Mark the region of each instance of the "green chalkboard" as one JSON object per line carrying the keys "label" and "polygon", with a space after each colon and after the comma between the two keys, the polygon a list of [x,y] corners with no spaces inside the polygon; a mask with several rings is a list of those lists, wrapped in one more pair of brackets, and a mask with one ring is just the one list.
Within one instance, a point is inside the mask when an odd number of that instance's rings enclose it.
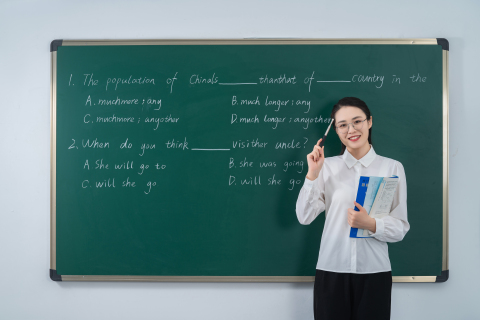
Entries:
{"label": "green chalkboard", "polygon": [[[411,228],[402,242],[388,244],[394,281],[445,281],[448,276],[447,244],[448,148],[448,84],[447,80],[448,41],[440,39],[392,40],[244,40],[86,41],[52,41],[52,233],[51,278],[56,280],[211,281],[313,281],[325,216],[321,214],[311,225],[303,226],[296,220],[295,203],[308,170],[306,156],[328,127],[332,107],[341,97],[354,96],[366,101],[375,119],[371,140],[378,154],[398,160],[404,165],[408,184],[408,216]],[[341,148],[340,140],[333,129],[325,146],[326,156],[337,156]]]}

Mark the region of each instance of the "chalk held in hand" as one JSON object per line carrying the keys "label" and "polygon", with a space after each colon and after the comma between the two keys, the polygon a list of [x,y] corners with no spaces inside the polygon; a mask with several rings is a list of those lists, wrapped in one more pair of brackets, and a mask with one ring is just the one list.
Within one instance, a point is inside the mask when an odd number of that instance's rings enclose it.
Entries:
{"label": "chalk held in hand", "polygon": [[333,118],[329,126],[326,131],[326,132],[321,141],[319,146],[321,147],[319,148],[323,147],[325,140],[329,131],[334,120]]}

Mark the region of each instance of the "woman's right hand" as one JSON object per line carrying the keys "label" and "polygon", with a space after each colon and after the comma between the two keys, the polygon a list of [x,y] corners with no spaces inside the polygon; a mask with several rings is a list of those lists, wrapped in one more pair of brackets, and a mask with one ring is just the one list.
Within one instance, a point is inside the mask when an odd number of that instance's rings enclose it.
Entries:
{"label": "woman's right hand", "polygon": [[320,172],[324,162],[324,146],[320,148],[319,145],[322,140],[322,138],[320,138],[314,147],[312,152],[307,155],[308,168],[308,172],[306,178],[313,181],[317,178]]}

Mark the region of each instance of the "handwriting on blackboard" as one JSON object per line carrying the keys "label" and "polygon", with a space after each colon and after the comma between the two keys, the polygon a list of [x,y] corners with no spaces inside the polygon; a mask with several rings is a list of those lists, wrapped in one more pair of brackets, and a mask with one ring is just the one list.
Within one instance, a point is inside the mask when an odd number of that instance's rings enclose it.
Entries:
{"label": "handwriting on blackboard", "polygon": [[[388,86],[400,86],[403,77],[418,85],[426,83],[428,78],[418,73],[413,75],[343,74],[333,78],[314,71],[294,73],[273,74],[266,72],[242,78],[214,71],[210,73],[177,71],[167,74],[128,74],[108,75],[97,69],[83,74],[70,74],[67,85],[73,89],[77,81],[81,84],[75,88],[88,88],[82,101],[71,102],[84,112],[77,124],[85,126],[83,136],[72,137],[65,147],[71,152],[86,155],[82,168],[86,178],[78,182],[81,190],[124,190],[139,191],[146,195],[152,194],[175,166],[171,160],[161,161],[162,155],[174,153],[179,157],[195,160],[203,154],[217,154],[226,153],[227,157],[221,157],[225,162],[216,164],[219,168],[226,167],[229,173],[220,180],[226,188],[253,188],[268,187],[285,188],[291,191],[302,184],[307,167],[302,155],[305,148],[310,148],[307,137],[298,137],[298,131],[313,130],[321,132],[331,120],[328,115],[317,114],[314,95],[328,85],[350,85],[371,86],[379,91]],[[217,125],[233,130],[227,134],[232,136],[227,142],[219,137],[218,141],[194,139],[181,133],[184,126],[196,126],[183,110],[192,110],[199,119],[199,123],[210,120],[202,115],[223,112],[223,122]],[[184,106],[181,102],[184,96],[200,97],[205,90],[216,92],[223,100],[213,100],[208,104],[190,102]],[[266,137],[256,133],[260,128],[282,133],[282,138]],[[257,157],[247,156],[241,152],[269,149],[268,156]],[[251,128],[252,137],[238,137],[234,134],[239,127]],[[297,150],[298,159],[285,159],[282,152]],[[279,87],[284,88],[299,88],[294,91],[269,91]],[[102,137],[98,132],[115,132],[114,136]],[[296,138],[285,137],[285,132],[296,132]],[[87,156],[86,150],[95,150],[95,157]],[[129,136],[129,132],[139,132],[136,140]],[[239,91],[243,87],[254,91]],[[202,136],[205,132],[199,131],[198,136]],[[147,132],[162,132],[153,135]],[[139,141],[138,136],[145,138]]]}
{"label": "handwriting on blackboard", "polygon": [[[183,77],[177,71],[174,76],[166,78],[165,83],[171,88],[169,93],[173,93],[173,85],[177,80],[186,79],[190,85],[206,84],[217,85],[255,85],[259,84],[294,85],[302,84],[308,86],[308,92],[311,92],[312,81],[320,84],[327,83],[373,83],[377,89],[382,88],[386,79],[386,75],[368,74],[356,74],[346,75],[344,79],[326,79],[321,76],[316,77],[314,70],[311,75],[304,77],[304,82],[297,82],[297,75],[288,76],[285,74],[277,76],[272,76],[267,74],[259,77],[255,80],[251,81],[219,82],[219,76],[214,73],[211,76],[205,77],[199,74],[193,74]],[[116,91],[122,88],[122,86],[139,85],[155,85],[155,78],[151,77],[134,75],[129,75],[124,77],[110,76],[105,77],[101,80],[105,85],[105,91],[112,90]],[[82,85],[86,86],[99,86],[99,80],[94,78],[94,73],[86,73],[82,75],[83,79]],[[418,73],[407,77],[413,82],[423,83],[427,82],[427,77],[423,76]],[[396,74],[392,74],[390,83],[397,84],[401,84],[401,77]],[[72,73],[69,78],[68,85],[75,86],[75,80]]]}

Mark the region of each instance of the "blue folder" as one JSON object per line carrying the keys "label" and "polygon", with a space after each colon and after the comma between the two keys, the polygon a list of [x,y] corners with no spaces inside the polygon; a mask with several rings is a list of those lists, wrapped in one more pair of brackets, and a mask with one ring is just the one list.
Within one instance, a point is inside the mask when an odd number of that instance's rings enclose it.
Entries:
{"label": "blue folder", "polygon": [[[359,180],[358,190],[357,191],[356,202],[366,209],[369,214],[378,191],[384,178],[383,177],[365,176],[361,176]],[[351,228],[350,235],[351,238],[371,238],[371,236],[358,236],[358,228]],[[359,212],[359,209],[355,206],[354,210]],[[392,178],[399,178],[395,174]]]}

